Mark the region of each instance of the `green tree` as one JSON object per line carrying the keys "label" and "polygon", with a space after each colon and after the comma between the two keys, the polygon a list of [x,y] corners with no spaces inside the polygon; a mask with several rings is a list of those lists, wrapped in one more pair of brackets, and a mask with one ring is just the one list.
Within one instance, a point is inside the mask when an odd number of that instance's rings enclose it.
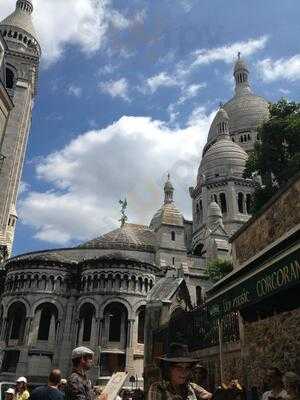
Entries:
{"label": "green tree", "polygon": [[270,116],[269,120],[262,124],[258,131],[260,139],[255,145],[253,153],[249,156],[244,173],[244,177],[251,177],[253,173],[257,173],[262,177],[263,187],[257,189],[254,195],[253,208],[252,213],[258,211],[278,190],[283,185],[294,175],[300,171],[300,103],[289,101],[282,99],[277,102],[269,105]]}
{"label": "green tree", "polygon": [[233,265],[231,260],[227,259],[218,258],[208,263],[206,270],[206,273],[209,279],[214,283],[220,280],[233,270]]}

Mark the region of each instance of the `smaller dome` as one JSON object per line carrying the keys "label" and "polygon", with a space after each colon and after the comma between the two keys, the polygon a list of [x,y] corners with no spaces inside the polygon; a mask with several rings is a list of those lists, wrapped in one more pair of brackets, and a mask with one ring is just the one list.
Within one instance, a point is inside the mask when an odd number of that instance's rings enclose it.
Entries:
{"label": "smaller dome", "polygon": [[198,183],[201,184],[202,180],[202,176],[203,174],[206,180],[212,180],[221,177],[231,176],[242,177],[247,159],[248,157],[246,152],[236,143],[231,141],[230,136],[222,136],[207,150],[202,159],[198,173]]}
{"label": "smaller dome", "polygon": [[21,30],[32,36],[38,43],[38,37],[36,33],[35,29],[33,25],[32,18],[33,6],[31,0],[18,0],[16,4],[16,8],[14,12],[13,12],[3,20],[0,23],[1,32],[5,26],[9,28],[13,27]]}
{"label": "smaller dome", "polygon": [[174,192],[174,188],[171,182],[170,178],[170,174],[168,174],[168,178],[164,186],[164,191],[165,197],[163,206],[156,212],[150,223],[150,228],[155,230],[159,228],[163,224],[181,226],[183,226],[183,217],[181,213],[174,203],[173,196]]}
{"label": "smaller dome", "polygon": [[221,107],[218,112],[216,116],[216,119],[221,121],[225,120],[229,121],[229,117],[226,111],[223,107]]}
{"label": "smaller dome", "polygon": [[213,201],[209,204],[208,211],[208,223],[209,227],[211,227],[216,223],[222,224],[222,213],[220,208],[218,204],[214,201]]}
{"label": "smaller dome", "polygon": [[155,230],[156,229],[163,224],[181,226],[183,226],[183,217],[181,213],[174,203],[166,203],[156,212],[152,219],[150,223],[150,228]]}
{"label": "smaller dome", "polygon": [[209,205],[208,212],[208,216],[211,217],[221,217],[222,219],[222,214],[219,204],[214,201],[212,201]]}
{"label": "smaller dome", "polygon": [[114,230],[97,238],[83,244],[78,247],[83,248],[87,248],[110,249],[120,249],[144,251],[153,251],[156,243],[154,233],[147,226],[127,223],[122,227]]}

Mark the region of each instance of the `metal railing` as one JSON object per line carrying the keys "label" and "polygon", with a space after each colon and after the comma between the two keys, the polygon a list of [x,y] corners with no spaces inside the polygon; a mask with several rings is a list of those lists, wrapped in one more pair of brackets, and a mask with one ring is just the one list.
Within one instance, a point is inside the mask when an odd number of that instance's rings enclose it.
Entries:
{"label": "metal railing", "polygon": [[[190,351],[200,350],[220,345],[219,344],[219,320],[210,318],[207,307],[205,304],[189,312],[183,312],[174,318],[170,320],[168,327],[162,330],[156,331],[154,334],[154,341],[158,347],[165,347],[171,343],[186,343],[189,347]],[[238,313],[232,313],[223,317],[221,321],[222,327],[222,339],[223,343],[231,343],[240,341],[239,328],[239,320]]]}

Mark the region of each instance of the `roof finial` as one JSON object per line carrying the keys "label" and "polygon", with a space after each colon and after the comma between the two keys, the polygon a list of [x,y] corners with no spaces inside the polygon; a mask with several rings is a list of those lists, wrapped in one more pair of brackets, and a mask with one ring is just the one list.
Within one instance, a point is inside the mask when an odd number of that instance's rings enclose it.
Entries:
{"label": "roof finial", "polygon": [[128,216],[126,215],[126,211],[128,204],[126,197],[124,200],[119,200],[119,204],[121,205],[121,219],[120,217],[119,222],[121,222],[121,228],[124,227],[125,224],[128,219]]}
{"label": "roof finial", "polygon": [[241,52],[239,50],[238,55],[238,59],[242,58],[241,57]]}
{"label": "roof finial", "polygon": [[170,173],[168,173],[167,176],[167,181],[164,186],[165,199],[164,202],[165,204],[174,202],[173,201],[173,199],[174,189],[170,179]]}

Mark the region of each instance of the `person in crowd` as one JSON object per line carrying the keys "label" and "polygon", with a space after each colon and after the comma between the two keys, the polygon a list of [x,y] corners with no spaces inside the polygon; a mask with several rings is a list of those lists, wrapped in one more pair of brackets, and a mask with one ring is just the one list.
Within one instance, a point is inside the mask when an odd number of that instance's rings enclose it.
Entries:
{"label": "person in crowd", "polygon": [[30,396],[29,392],[27,389],[27,378],[25,377],[19,377],[16,382],[15,397],[16,400],[28,400]]}
{"label": "person in crowd", "polygon": [[300,400],[300,377],[296,374],[294,372],[288,371],[290,372],[286,372],[283,378],[284,385],[287,393],[288,395],[288,399],[291,400]]}
{"label": "person in crowd", "polygon": [[208,392],[203,388],[194,383],[190,382],[193,367],[197,364],[197,360],[189,357],[187,346],[180,344],[174,344],[176,343],[170,345],[170,351],[163,357],[159,359],[162,377],[162,381],[151,384],[148,394],[148,400],[201,400],[199,399],[208,400],[212,398],[212,394]]}
{"label": "person in crowd", "polygon": [[5,400],[13,400],[15,395],[15,389],[13,388],[9,388],[9,389],[5,391]]}
{"label": "person in crowd", "polygon": [[37,388],[33,390],[30,400],[64,400],[64,393],[62,393],[59,389],[59,385],[61,381],[61,372],[59,369],[55,368],[53,369],[52,369],[48,378],[48,384],[44,386],[37,387]]}
{"label": "person in crowd", "polygon": [[59,390],[64,393],[65,393],[66,386],[67,384],[67,380],[63,378],[62,378],[58,386]]}
{"label": "person in crowd", "polygon": [[[81,346],[76,348],[72,351],[72,363],[73,367],[72,372],[70,376],[67,380],[66,393],[67,400],[94,400],[95,396],[92,386],[91,381],[87,378],[87,373],[93,365],[94,359],[94,352],[90,349],[86,347]],[[102,394],[97,398],[100,400],[107,400],[107,394]]]}
{"label": "person in crowd", "polygon": [[194,374],[195,382],[200,386],[206,389],[207,389],[208,383],[207,381],[208,377],[208,372],[206,368],[202,365],[197,363],[194,369]]}
{"label": "person in crowd", "polygon": [[277,368],[275,367],[270,367],[267,371],[266,377],[267,381],[267,384],[270,386],[271,390],[266,391],[262,396],[262,400],[273,400],[277,399],[282,400],[288,399],[288,396],[283,384],[283,375],[281,371]]}

